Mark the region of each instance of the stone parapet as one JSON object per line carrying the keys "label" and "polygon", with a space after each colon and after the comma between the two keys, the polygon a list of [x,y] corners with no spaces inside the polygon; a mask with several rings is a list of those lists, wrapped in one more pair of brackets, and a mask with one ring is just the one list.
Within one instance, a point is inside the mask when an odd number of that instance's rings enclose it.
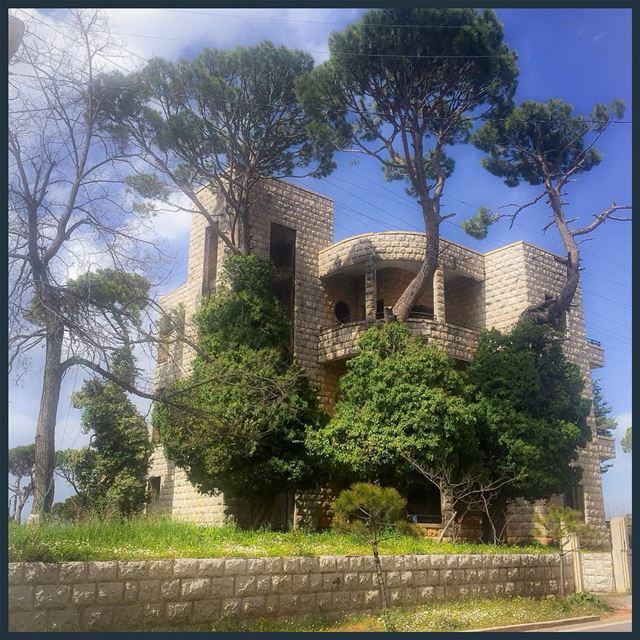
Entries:
{"label": "stone parapet", "polygon": [[[479,339],[479,331],[451,324],[442,324],[432,320],[414,319],[408,319],[407,324],[412,335],[417,336],[424,336],[432,340],[452,357],[461,360],[470,361]],[[363,321],[358,321],[327,328],[320,332],[318,354],[319,362],[324,363],[347,358],[355,354],[357,350],[356,342],[360,334],[373,324]]]}
{"label": "stone parapet", "polygon": [[[10,563],[9,568],[9,628],[13,631],[114,631],[209,630],[214,622],[224,617],[247,619],[254,617],[333,613],[378,609],[381,605],[372,556],[321,556],[314,557],[227,558],[89,562],[46,563]],[[392,606],[412,606],[437,600],[515,595],[544,596],[558,593],[559,557],[551,554],[495,554],[491,555],[422,555],[382,556],[380,560]],[[564,587],[569,594],[573,589],[572,563],[567,559]]]}
{"label": "stone parapet", "polygon": [[595,441],[595,445],[597,449],[599,460],[604,461],[610,460],[615,458],[615,441],[613,437],[601,435],[597,435]]}
{"label": "stone parapet", "polygon": [[604,350],[600,344],[592,340],[588,340],[587,349],[587,357],[589,364],[592,369],[596,368],[600,368],[604,367],[605,362],[604,355]]}
{"label": "stone parapet", "polygon": [[[324,278],[344,270],[352,271],[363,267],[372,256],[377,265],[400,266],[402,262],[419,264],[423,262],[426,245],[426,237],[424,233],[401,231],[388,231],[390,232],[370,233],[353,236],[319,251],[319,276]],[[484,280],[484,260],[482,254],[445,240],[441,240],[440,268],[452,270],[476,280]]]}

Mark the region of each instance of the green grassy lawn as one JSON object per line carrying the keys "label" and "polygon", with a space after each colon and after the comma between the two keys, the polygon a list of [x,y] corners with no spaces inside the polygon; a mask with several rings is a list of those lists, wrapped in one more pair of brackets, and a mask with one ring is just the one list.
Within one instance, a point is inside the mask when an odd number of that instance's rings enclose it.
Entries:
{"label": "green grassy lawn", "polygon": [[259,619],[250,623],[238,624],[231,620],[224,620],[214,626],[212,631],[230,631],[343,632],[362,631],[437,632],[460,631],[589,615],[600,615],[610,609],[593,594],[577,594],[566,599],[537,599],[526,597],[491,599],[472,599],[449,602],[439,602],[412,608],[394,608],[383,614],[379,612],[352,614],[332,619],[318,616],[299,618]]}
{"label": "green grassy lawn", "polygon": [[[121,521],[91,520],[69,523],[52,520],[36,525],[9,523],[9,561],[37,561],[52,562],[90,560],[186,558],[191,557],[256,557],[271,556],[368,555],[372,551],[366,538],[347,533],[294,531],[286,532],[274,532],[266,530],[246,531],[229,526],[221,527],[207,527],[165,519],[138,518]],[[379,547],[382,554],[518,553],[553,552],[552,548],[541,546],[499,546],[462,543],[458,544],[438,543],[427,538],[404,535],[384,540]]]}

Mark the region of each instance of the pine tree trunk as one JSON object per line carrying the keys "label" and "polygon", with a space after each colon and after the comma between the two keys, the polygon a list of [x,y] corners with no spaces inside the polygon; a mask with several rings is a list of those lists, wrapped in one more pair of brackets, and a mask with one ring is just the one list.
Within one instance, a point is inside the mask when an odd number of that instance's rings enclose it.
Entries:
{"label": "pine tree trunk", "polygon": [[374,559],[374,563],[376,568],[376,574],[381,597],[383,610],[388,609],[388,604],[386,591],[386,587],[380,561],[378,543],[376,532],[374,530],[372,542],[372,547]]}
{"label": "pine tree trunk", "polygon": [[431,200],[423,205],[423,217],[425,222],[426,238],[426,245],[424,259],[417,274],[404,291],[393,308],[393,316],[400,321],[405,321],[409,316],[411,310],[420,296],[429,286],[433,286],[434,275],[438,265],[439,251],[439,217],[438,206],[435,200]]}
{"label": "pine tree trunk", "polygon": [[555,223],[567,253],[566,262],[566,279],[562,289],[557,297],[549,296],[543,301],[526,309],[522,314],[522,318],[528,318],[539,324],[555,325],[563,318],[565,313],[569,310],[580,282],[580,254],[575,238],[569,230],[564,215],[561,199],[558,191],[551,186],[551,179],[547,176],[546,181],[548,194]]}
{"label": "pine tree trunk", "polygon": [[35,470],[32,513],[28,520],[37,522],[42,515],[50,512],[54,496],[54,466],[56,418],[63,372],[61,365],[62,344],[64,332],[62,328],[57,328],[47,336],[45,361],[42,392],[35,439]]}
{"label": "pine tree trunk", "polygon": [[559,592],[561,597],[565,597],[564,576],[564,554],[560,550],[560,587]]}

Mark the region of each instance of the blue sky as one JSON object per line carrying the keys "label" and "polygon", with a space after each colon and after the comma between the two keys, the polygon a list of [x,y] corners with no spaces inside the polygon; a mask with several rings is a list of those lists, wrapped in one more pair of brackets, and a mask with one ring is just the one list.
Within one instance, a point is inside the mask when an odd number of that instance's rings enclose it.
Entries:
{"label": "blue sky", "polygon": [[[506,42],[518,52],[520,77],[515,101],[561,99],[571,104],[578,113],[588,114],[594,103],[623,98],[628,108],[624,120],[631,121],[631,11],[622,9],[500,9],[496,12],[504,25]],[[327,58],[327,35],[352,21],[363,11],[355,9],[205,10],[108,9],[113,31],[132,56],[126,56],[131,62],[156,55],[172,59],[195,56],[204,46],[230,48],[240,44],[254,44],[267,38],[277,43],[308,50],[319,63]],[[631,423],[631,224],[610,222],[598,228],[593,240],[583,245],[583,290],[588,337],[601,341],[605,351],[605,367],[593,372],[620,422],[616,435],[617,443]],[[459,225],[482,205],[495,209],[506,204],[527,202],[539,192],[524,184],[512,190],[480,167],[481,152],[466,144],[451,150],[457,166],[445,189],[444,212],[458,214],[442,226],[442,237],[484,252],[513,241],[524,240],[558,253],[562,247],[554,229],[542,235],[549,214],[543,202],[525,211],[511,230],[505,221],[493,226],[487,239],[479,242],[465,235]],[[350,158],[337,156],[338,170],[326,179],[303,181],[311,188],[335,199],[335,240],[361,232],[391,229],[422,229],[422,220],[417,204],[407,196],[401,183],[385,183],[376,161],[366,158],[353,165]],[[571,186],[568,210],[583,223],[612,203],[631,204],[631,124],[613,124],[597,145],[605,160]],[[31,376],[23,380],[21,387],[11,384],[9,447],[32,442],[40,389],[41,359],[35,354]],[[159,219],[156,230],[173,258],[161,266],[170,275],[162,291],[178,286],[185,278],[189,222],[186,216],[175,214]],[[631,510],[631,458],[617,446],[617,457],[603,481],[608,514],[621,514]],[[64,448],[85,444],[86,437],[79,432],[79,413],[69,406],[70,391],[82,385],[82,372],[72,372],[65,378],[58,419],[57,447]],[[64,10],[28,11],[34,18],[55,23],[65,19]],[[57,500],[68,496],[68,488],[58,485]]]}

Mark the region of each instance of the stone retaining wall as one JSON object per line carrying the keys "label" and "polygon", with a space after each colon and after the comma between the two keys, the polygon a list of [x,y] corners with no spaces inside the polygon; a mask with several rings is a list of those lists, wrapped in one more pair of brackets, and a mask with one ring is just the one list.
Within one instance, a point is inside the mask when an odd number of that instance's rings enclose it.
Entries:
{"label": "stone retaining wall", "polygon": [[615,589],[612,556],[610,552],[581,552],[583,590],[589,592],[602,593],[613,592]]}
{"label": "stone retaining wall", "polygon": [[[9,563],[9,626],[13,631],[199,630],[207,630],[216,619],[227,615],[242,618],[366,610],[380,605],[373,558],[358,556],[345,557],[324,556],[320,557],[298,557],[154,560],[142,561],[71,562],[58,564],[32,563]],[[493,555],[423,555],[385,556],[381,558],[391,603],[395,605],[411,605],[436,599],[453,599],[473,595],[487,597],[510,595],[542,596],[557,593],[559,576],[558,556],[549,554],[497,554]],[[569,593],[573,588],[572,568],[568,560],[565,587]]]}

